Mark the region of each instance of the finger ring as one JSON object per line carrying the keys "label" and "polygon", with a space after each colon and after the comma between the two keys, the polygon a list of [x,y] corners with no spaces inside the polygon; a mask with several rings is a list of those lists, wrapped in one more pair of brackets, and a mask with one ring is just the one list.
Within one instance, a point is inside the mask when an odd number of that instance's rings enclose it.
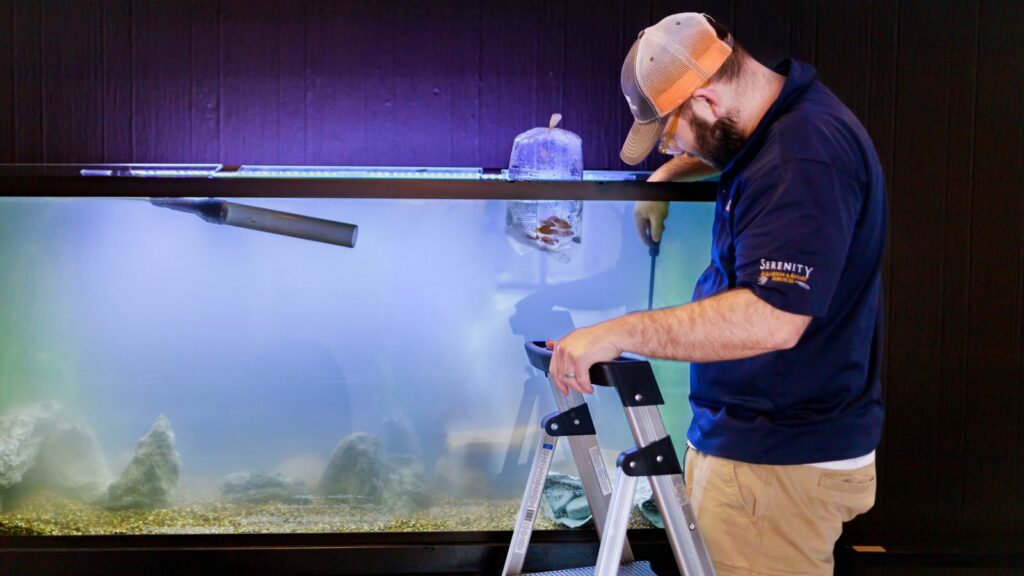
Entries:
{"label": "finger ring", "polygon": [[567,379],[575,379],[576,377],[576,373],[574,372],[570,372],[563,374],[563,377]]}

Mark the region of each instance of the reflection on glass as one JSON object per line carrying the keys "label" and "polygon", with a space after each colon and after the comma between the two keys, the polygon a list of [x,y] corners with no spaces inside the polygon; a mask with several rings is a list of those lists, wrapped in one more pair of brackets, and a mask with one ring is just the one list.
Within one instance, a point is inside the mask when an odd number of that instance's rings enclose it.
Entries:
{"label": "reflection on glass", "polygon": [[[243,199],[244,204],[360,225],[359,247],[352,249],[207,223],[141,202],[115,199],[4,199],[0,204],[0,534],[51,534],[476,530],[511,529],[535,445],[540,417],[555,409],[547,380],[527,365],[522,341],[558,337],[576,327],[647,307],[650,257],[634,231],[631,202],[588,201],[580,251],[566,264],[539,252],[517,253],[505,237],[505,202],[323,199]],[[654,306],[687,302],[695,280],[707,262],[711,204],[674,203],[658,262]],[[632,442],[615,393],[602,389],[590,399],[609,471],[618,452]],[[689,420],[687,367],[680,363],[654,362],[666,398],[666,425],[680,439]],[[552,471],[574,476],[572,461],[564,450]],[[559,526],[543,518],[539,527]]]}

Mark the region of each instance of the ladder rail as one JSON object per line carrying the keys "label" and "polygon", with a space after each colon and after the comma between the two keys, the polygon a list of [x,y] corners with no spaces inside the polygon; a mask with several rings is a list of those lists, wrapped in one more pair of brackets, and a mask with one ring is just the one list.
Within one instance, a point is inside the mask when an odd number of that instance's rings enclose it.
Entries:
{"label": "ladder rail", "polygon": [[[683,478],[679,474],[652,476],[648,478],[677,564],[686,576],[714,576],[715,572],[705,543],[697,525],[695,513],[690,502]],[[636,407],[626,406],[624,410],[637,445],[642,448],[668,436],[657,404]]]}
{"label": "ladder rail", "polygon": [[503,576],[516,575],[521,573],[529,543],[540,507],[540,502],[554,451],[559,438],[543,433],[542,438],[534,457],[533,462],[522,502],[518,513],[512,540],[505,564],[502,572]]}
{"label": "ladder rail", "polygon": [[[596,435],[569,436],[568,439],[575,466],[580,477],[593,518],[593,522],[599,539],[603,538],[613,488]],[[585,404],[584,395],[571,390],[568,397],[562,395],[551,378],[550,382],[556,405],[560,412],[565,412],[574,407]],[[625,561],[633,561],[633,556],[628,541],[624,541],[622,548],[622,556]]]}
{"label": "ladder rail", "polygon": [[[502,574],[506,576],[521,574],[527,550],[539,509],[544,485],[559,438],[543,431],[540,445],[535,453],[524,496],[519,510],[511,544]],[[599,540],[603,538],[613,491],[607,468],[595,434],[572,435],[567,438],[575,465],[580,476]],[[558,412],[564,413],[586,404],[583,394],[573,391],[567,397],[561,394],[549,375],[549,382]],[[624,539],[619,547],[621,560],[628,563],[634,560],[629,541]]]}

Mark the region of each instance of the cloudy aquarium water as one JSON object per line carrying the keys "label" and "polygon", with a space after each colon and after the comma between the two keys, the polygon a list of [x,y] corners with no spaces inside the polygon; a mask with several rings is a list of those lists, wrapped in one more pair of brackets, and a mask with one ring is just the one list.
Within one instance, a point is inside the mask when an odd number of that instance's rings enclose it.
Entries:
{"label": "cloudy aquarium water", "polygon": [[[544,415],[555,409],[548,381],[528,364],[523,342],[562,336],[572,329],[647,307],[652,259],[636,233],[630,201],[585,201],[578,247],[568,262],[509,241],[504,200],[234,199],[238,203],[359,225],[358,242],[351,248],[226,226],[129,198],[0,198],[0,534],[104,534],[511,530]],[[688,301],[694,282],[708,261],[712,204],[673,202],[655,273],[653,305],[659,307]],[[589,398],[609,470],[632,439],[614,390],[599,390]],[[689,421],[687,365],[655,360],[654,369],[667,399],[666,426],[680,439]],[[573,496],[576,470],[565,449],[552,466],[553,490]],[[587,511],[567,513],[549,502],[538,528],[586,525]]]}

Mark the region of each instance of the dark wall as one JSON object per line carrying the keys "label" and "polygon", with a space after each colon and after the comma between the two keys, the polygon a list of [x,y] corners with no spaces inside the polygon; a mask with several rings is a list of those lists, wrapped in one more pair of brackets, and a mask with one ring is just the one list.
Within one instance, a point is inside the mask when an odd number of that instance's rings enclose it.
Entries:
{"label": "dark wall", "polygon": [[863,119],[877,146],[889,179],[892,223],[887,265],[888,327],[885,385],[888,411],[879,464],[881,481],[877,507],[847,529],[852,541],[889,544],[1024,542],[1024,326],[1024,175],[1024,85],[1024,3],[987,1],[739,1],[584,0],[316,2],[312,1],[0,0],[0,162],[181,162],[504,166],[515,134],[544,123],[553,111],[565,114],[564,126],[583,135],[587,169],[620,169],[617,152],[630,120],[617,86],[621,59],[639,29],[674,11],[704,10],[726,23],[759,59],[769,63],[789,55],[814,62],[822,79]]}

